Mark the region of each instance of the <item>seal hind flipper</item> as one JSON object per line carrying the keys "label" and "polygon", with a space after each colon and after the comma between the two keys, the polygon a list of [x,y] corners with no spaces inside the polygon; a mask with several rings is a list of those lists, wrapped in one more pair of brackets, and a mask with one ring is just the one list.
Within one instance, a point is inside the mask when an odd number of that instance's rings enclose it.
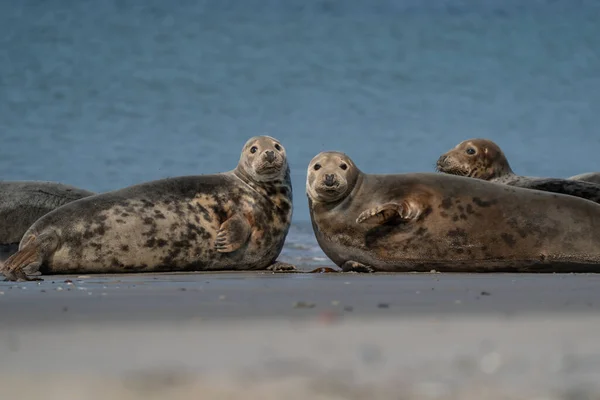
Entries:
{"label": "seal hind flipper", "polygon": [[39,236],[31,235],[23,247],[16,253],[9,257],[2,267],[0,272],[3,273],[7,281],[41,281],[41,278],[29,278],[23,269],[36,265],[40,266],[48,254],[54,251],[58,248],[58,235],[53,234],[43,234]]}
{"label": "seal hind flipper", "polygon": [[250,225],[246,219],[240,215],[234,215],[234,216],[226,220],[220,227],[218,231],[215,243],[215,247],[218,252],[227,253],[237,250],[247,242],[250,236],[251,230]]}
{"label": "seal hind flipper", "polygon": [[346,261],[341,267],[342,271],[345,272],[368,273],[372,273],[376,271],[371,267],[361,263],[354,261],[349,260],[351,261]]}
{"label": "seal hind flipper", "polygon": [[420,211],[412,202],[404,201],[401,203],[387,203],[380,206],[363,211],[356,220],[357,223],[366,223],[383,224],[397,217],[406,220],[416,219],[420,215]]}

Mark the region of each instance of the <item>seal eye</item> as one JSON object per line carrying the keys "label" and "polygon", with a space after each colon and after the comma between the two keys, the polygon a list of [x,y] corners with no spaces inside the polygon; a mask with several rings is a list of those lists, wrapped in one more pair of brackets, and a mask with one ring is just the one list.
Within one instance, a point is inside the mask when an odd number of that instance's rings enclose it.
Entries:
{"label": "seal eye", "polygon": [[258,150],[256,146],[252,146],[250,150],[251,153],[256,153],[257,149]]}
{"label": "seal eye", "polygon": [[340,165],[340,168],[343,170],[347,170],[348,166],[347,168],[347,164],[344,163]]}
{"label": "seal eye", "polygon": [[466,149],[466,153],[470,155],[474,155],[476,152],[476,150],[474,148],[470,147]]}
{"label": "seal eye", "polygon": [[319,170],[321,167],[321,165],[319,164],[315,164],[314,166],[314,170]]}
{"label": "seal eye", "polygon": [[281,146],[279,144],[275,144],[274,147],[276,150],[281,151]]}

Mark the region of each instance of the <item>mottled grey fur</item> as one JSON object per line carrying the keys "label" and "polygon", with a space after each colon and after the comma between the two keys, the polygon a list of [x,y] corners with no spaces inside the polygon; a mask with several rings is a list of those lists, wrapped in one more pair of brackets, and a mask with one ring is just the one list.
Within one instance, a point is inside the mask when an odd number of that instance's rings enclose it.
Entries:
{"label": "mottled grey fur", "polygon": [[17,251],[19,242],[28,228],[41,217],[54,209],[78,199],[93,195],[93,192],[57,182],[37,181],[0,181],[0,261]]}
{"label": "mottled grey fur", "polygon": [[75,201],[46,215],[35,223],[24,235],[19,252],[8,260],[2,271],[8,279],[28,279],[21,273],[21,269],[39,267],[42,273],[101,273],[209,270],[246,270],[265,269],[273,265],[281,251],[291,222],[292,212],[292,191],[285,149],[273,138],[262,136],[250,139],[244,147],[238,166],[234,170],[219,174],[178,177],[149,182]]}
{"label": "mottled grey fur", "polygon": [[439,271],[494,272],[503,271],[526,272],[600,272],[600,207],[589,201],[574,197],[495,184],[481,180],[443,174],[425,173],[375,175],[361,172],[346,154],[335,152],[326,152],[318,155],[310,162],[307,177],[307,193],[311,218],[318,243],[328,257],[344,270],[363,271],[427,271],[434,269]]}
{"label": "mottled grey fur", "polygon": [[598,184],[600,184],[600,172],[588,172],[590,173],[585,173],[573,176],[567,179],[574,180],[583,181]]}

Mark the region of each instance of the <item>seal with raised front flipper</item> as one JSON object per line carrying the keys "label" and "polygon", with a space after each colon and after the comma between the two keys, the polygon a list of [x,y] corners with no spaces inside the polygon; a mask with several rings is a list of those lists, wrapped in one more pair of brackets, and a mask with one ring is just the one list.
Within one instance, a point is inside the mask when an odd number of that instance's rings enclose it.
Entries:
{"label": "seal with raised front flipper", "polygon": [[32,280],[22,270],[38,268],[44,274],[154,272],[216,270],[293,270],[294,266],[276,261],[281,251],[290,226],[292,214],[292,191],[289,169],[285,149],[279,141],[269,136],[259,136],[249,139],[243,148],[238,165],[234,170],[220,174],[177,177],[148,182],[78,200],[55,210],[38,220],[25,234],[21,242],[19,251],[8,259],[1,271],[8,280]]}
{"label": "seal with raised front flipper", "polygon": [[455,147],[438,158],[435,168],[440,172],[448,174],[480,179],[496,183],[524,188],[564,194],[579,197],[600,203],[600,185],[582,180],[576,180],[553,178],[544,178],[521,176],[514,173],[506,157],[498,145],[488,139],[469,139],[460,143]]}
{"label": "seal with raised front flipper", "polygon": [[588,182],[598,184],[600,184],[600,172],[589,172],[587,173],[579,174],[568,178],[568,179],[573,180]]}
{"label": "seal with raised front flipper", "polygon": [[392,174],[379,175],[363,173],[347,155],[339,152],[323,152],[314,157],[308,166],[307,177],[307,193],[310,215],[317,242],[326,255],[344,271],[370,272],[377,271],[399,272],[418,271],[478,272],[600,272],[600,205],[576,197],[506,186],[463,177],[432,173]]}
{"label": "seal with raised front flipper", "polygon": [[4,260],[17,251],[19,243],[27,229],[37,220],[49,212],[63,205],[82,198],[93,195],[96,193],[68,185],[56,182],[42,181],[0,181],[0,260]]}

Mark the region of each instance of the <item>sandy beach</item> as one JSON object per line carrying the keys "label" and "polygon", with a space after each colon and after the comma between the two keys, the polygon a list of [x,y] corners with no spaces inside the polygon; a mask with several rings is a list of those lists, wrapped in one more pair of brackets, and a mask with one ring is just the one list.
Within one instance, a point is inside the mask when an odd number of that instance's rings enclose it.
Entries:
{"label": "sandy beach", "polygon": [[475,275],[461,274],[310,274],[223,273],[202,274],[95,276],[48,276],[39,283],[0,283],[0,359],[2,399],[147,399],[152,398],[189,399],[585,399],[600,398],[600,345],[595,334],[600,328],[598,284],[600,276],[569,274],[528,275],[504,274]]}

